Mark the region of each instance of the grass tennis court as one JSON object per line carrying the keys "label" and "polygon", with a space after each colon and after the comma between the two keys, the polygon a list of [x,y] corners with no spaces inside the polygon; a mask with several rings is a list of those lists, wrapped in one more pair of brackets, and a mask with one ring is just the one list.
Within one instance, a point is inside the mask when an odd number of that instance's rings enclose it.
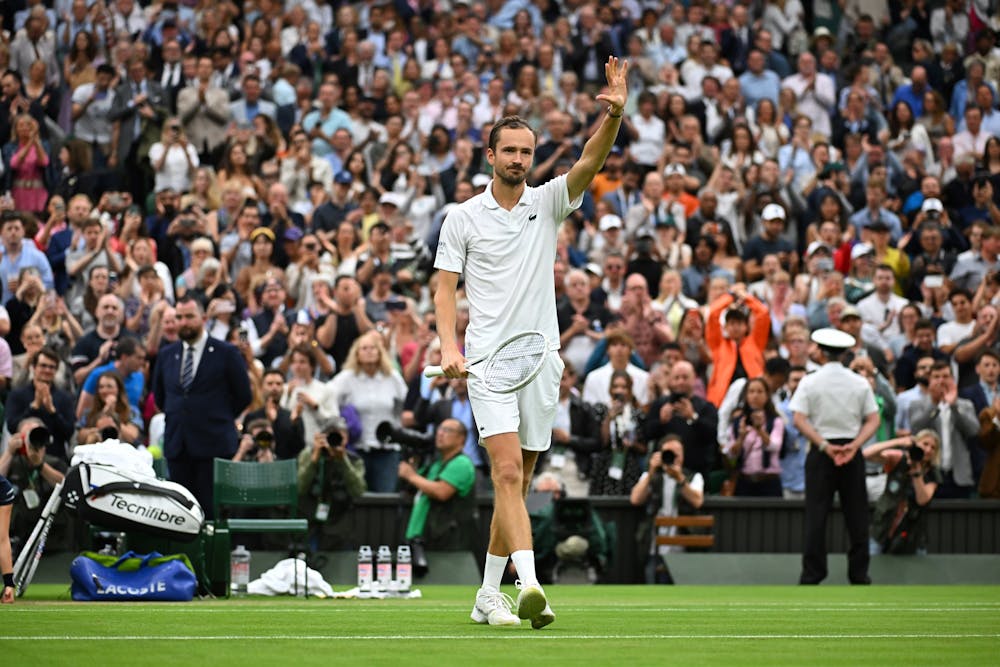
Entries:
{"label": "grass tennis court", "polygon": [[66,587],[36,584],[14,607],[0,608],[0,638],[5,664],[80,665],[304,665],[308,664],[495,665],[781,665],[996,665],[1000,642],[1000,587],[683,587],[553,586],[546,589],[557,615],[556,623],[543,630],[477,626],[468,619],[473,592],[470,587],[423,587],[423,600],[379,601],[267,599],[200,601],[184,604],[72,603]]}

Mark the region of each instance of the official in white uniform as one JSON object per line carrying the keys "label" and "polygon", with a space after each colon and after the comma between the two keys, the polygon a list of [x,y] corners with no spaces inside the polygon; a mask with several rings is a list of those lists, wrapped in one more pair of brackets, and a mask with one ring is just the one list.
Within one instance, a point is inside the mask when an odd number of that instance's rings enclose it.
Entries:
{"label": "official in white uniform", "polygon": [[815,331],[810,338],[818,345],[823,359],[821,369],[802,379],[789,405],[796,429],[811,443],[805,466],[805,539],[800,584],[819,584],[827,575],[826,521],[833,504],[834,494],[838,492],[849,535],[848,578],[852,584],[869,584],[868,513],[864,460],[859,448],[875,434],[879,424],[878,408],[872,388],[866,379],[844,367],[840,360],[844,352],[855,345],[855,337],[836,329],[826,328]]}

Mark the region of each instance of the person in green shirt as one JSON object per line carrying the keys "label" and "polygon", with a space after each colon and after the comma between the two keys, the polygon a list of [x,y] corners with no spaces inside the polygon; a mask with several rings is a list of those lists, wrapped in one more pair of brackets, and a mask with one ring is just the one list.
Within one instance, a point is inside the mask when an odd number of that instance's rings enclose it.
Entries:
{"label": "person in green shirt", "polygon": [[476,513],[474,488],[475,480],[475,469],[471,459],[462,452],[467,434],[466,426],[456,419],[445,419],[436,429],[435,444],[438,454],[431,463],[418,470],[408,461],[400,462],[398,472],[400,479],[412,485],[417,491],[405,536],[407,541],[423,539],[425,548],[435,550],[456,550],[471,548],[469,541],[474,535],[474,525]]}

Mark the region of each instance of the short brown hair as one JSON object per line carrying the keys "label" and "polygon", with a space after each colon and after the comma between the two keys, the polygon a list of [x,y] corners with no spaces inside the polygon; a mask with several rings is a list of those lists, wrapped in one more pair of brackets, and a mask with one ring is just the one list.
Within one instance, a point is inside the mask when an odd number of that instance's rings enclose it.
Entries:
{"label": "short brown hair", "polygon": [[631,350],[635,350],[635,343],[631,336],[625,330],[615,330],[607,333],[605,340],[606,340],[606,346],[609,347],[615,344],[622,344],[628,346]]}
{"label": "short brown hair", "polygon": [[495,151],[499,138],[500,131],[504,129],[526,129],[530,130],[537,143],[537,134],[527,121],[518,116],[514,115],[505,117],[495,123],[492,128],[489,136],[488,147],[490,150]]}

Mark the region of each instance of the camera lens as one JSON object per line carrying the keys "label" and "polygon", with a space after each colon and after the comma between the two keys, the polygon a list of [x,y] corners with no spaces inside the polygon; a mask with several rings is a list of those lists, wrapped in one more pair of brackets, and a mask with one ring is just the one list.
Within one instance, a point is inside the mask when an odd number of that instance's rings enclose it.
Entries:
{"label": "camera lens", "polygon": [[915,443],[912,443],[908,449],[908,455],[911,461],[911,462],[918,463],[923,461],[925,453],[924,450]]}
{"label": "camera lens", "polygon": [[332,431],[326,434],[326,438],[328,445],[332,448],[340,447],[343,443],[343,434],[339,431]]}
{"label": "camera lens", "polygon": [[99,435],[101,442],[108,440],[115,440],[119,439],[119,430],[114,426],[108,426],[100,429]]}
{"label": "camera lens", "polygon": [[51,433],[45,426],[35,426],[28,434],[28,442],[31,447],[35,449],[39,449],[50,445],[52,441]]}
{"label": "camera lens", "polygon": [[253,439],[256,446],[262,449],[268,449],[272,447],[274,443],[274,435],[270,431],[261,431],[256,434]]}
{"label": "camera lens", "polygon": [[664,450],[661,454],[661,459],[664,465],[668,466],[673,465],[676,461],[676,453],[672,450]]}

